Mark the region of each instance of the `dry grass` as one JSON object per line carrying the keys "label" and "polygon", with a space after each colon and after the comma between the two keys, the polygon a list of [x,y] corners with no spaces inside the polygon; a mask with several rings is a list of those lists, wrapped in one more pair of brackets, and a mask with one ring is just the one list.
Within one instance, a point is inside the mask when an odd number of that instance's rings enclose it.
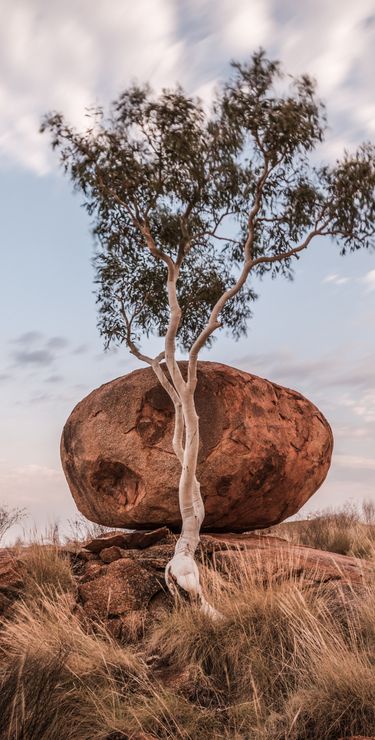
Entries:
{"label": "dry grass", "polygon": [[1,738],[18,739],[49,738],[82,739],[104,738],[110,733],[121,729],[120,725],[128,711],[126,701],[119,701],[133,692],[142,675],[143,665],[136,657],[114,643],[104,630],[95,635],[89,632],[81,622],[78,615],[73,612],[71,600],[65,595],[55,592],[33,604],[23,603],[18,607],[14,620],[6,625],[1,638],[2,651],[0,705]]}
{"label": "dry grass", "polygon": [[[70,543],[81,543],[86,540],[98,537],[108,532],[116,530],[116,527],[110,527],[87,520],[83,515],[79,515],[73,520],[68,521],[70,533],[64,538]],[[124,531],[122,528],[118,531]]]}
{"label": "dry grass", "polygon": [[351,504],[347,504],[340,510],[327,509],[313,513],[306,519],[292,521],[283,523],[262,531],[284,537],[294,544],[300,544],[345,555],[369,559],[375,559],[375,503],[371,501],[365,501],[360,510]]}
{"label": "dry grass", "polygon": [[[209,573],[207,587],[215,604],[219,606],[226,617],[222,622],[212,623],[199,612],[183,604],[162,619],[149,638],[148,649],[159,654],[161,666],[176,664],[189,677],[184,688],[190,701],[214,707],[224,719],[222,732],[227,731],[230,737],[271,740],[326,738],[332,740],[347,734],[371,734],[375,727],[375,586],[369,582],[364,596],[349,603],[339,591],[332,611],[332,593],[328,595],[323,587],[314,593],[303,580],[293,577],[281,583],[270,574],[265,580],[260,558],[251,568],[243,560],[243,566],[229,584],[217,573]],[[340,620],[336,616],[338,604],[341,608]]]}
{"label": "dry grass", "polygon": [[71,569],[70,562],[67,556],[63,555],[57,545],[49,544],[45,545],[34,543],[27,548],[27,556],[24,560],[25,566],[25,573],[24,582],[25,588],[24,595],[24,599],[31,602],[57,592],[67,592],[75,590],[75,584]]}
{"label": "dry grass", "polygon": [[94,631],[74,605],[66,561],[59,559],[56,548],[35,546],[29,568],[30,582],[24,602],[18,605],[11,621],[4,624],[0,638],[0,740],[125,740],[143,732],[150,738],[197,740],[225,739],[236,740],[332,740],[354,734],[373,735],[375,726],[375,584],[369,580],[362,594],[326,591],[324,585],[314,592],[304,579],[296,576],[295,563],[276,563],[266,572],[261,557],[250,565],[244,558],[230,577],[204,566],[202,572],[205,588],[212,602],[223,612],[224,620],[213,623],[193,606],[178,601],[173,610],[161,612],[146,636],[135,646],[118,645],[102,626]]}

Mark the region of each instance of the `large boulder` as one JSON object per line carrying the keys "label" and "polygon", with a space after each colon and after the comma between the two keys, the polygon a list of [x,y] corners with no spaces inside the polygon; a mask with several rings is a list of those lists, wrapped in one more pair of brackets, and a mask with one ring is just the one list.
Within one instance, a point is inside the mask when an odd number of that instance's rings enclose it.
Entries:
{"label": "large boulder", "polygon": [[[324,481],[330,465],[333,443],[330,426],[318,408],[299,393],[258,377],[222,364],[199,362],[196,404],[200,420],[200,447],[198,472],[206,513],[203,530],[244,531],[273,525],[296,513]],[[164,524],[177,531],[181,524],[178,500],[179,465],[171,446],[174,420],[173,405],[150,368],[138,370],[110,382],[93,391],[76,406],[65,424],[61,445],[62,464],[70,489],[79,509],[88,519],[105,525],[141,529],[158,527]],[[186,363],[181,363],[182,372],[186,373]]]}

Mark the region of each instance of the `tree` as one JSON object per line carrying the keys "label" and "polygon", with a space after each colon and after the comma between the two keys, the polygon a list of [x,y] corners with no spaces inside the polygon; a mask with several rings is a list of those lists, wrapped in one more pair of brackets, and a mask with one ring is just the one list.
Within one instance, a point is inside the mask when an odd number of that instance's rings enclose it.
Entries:
{"label": "tree", "polygon": [[[249,274],[292,277],[294,262],[316,237],[328,236],[340,245],[341,253],[374,246],[374,219],[375,149],[370,143],[362,144],[354,154],[345,153],[333,166],[316,166],[310,156],[323,139],[326,125],[324,105],[317,99],[314,82],[306,75],[294,78],[283,76],[279,63],[268,59],[263,51],[255,52],[248,63],[232,62],[233,77],[218,89],[209,113],[200,100],[187,96],[180,86],[154,95],[149,87],[133,84],[116,99],[107,117],[101,108],[89,110],[90,126],[83,134],[70,126],[59,112],[48,115],[41,126],[52,134],[52,146],[60,151],[61,163],[79,192],[83,193],[85,207],[92,218],[97,247],[95,259],[99,329],[107,345],[124,343],[133,355],[151,366],[175,406],[173,448],[182,466],[179,490],[182,530],[174,554],[166,569],[166,582],[172,591],[176,584],[201,600],[204,610],[214,613],[203,597],[194,556],[205,511],[196,474],[200,424],[194,402],[199,351],[211,343],[216,330],[227,328],[237,338],[245,333],[255,294],[248,282]],[[143,353],[139,345],[140,338],[153,332],[165,337],[164,351],[154,358]],[[188,353],[188,371],[185,379],[175,357],[176,343]]]}
{"label": "tree", "polygon": [[15,508],[10,508],[6,505],[0,505],[0,543],[4,537],[7,533],[10,528],[17,524],[25,517],[26,513],[26,509],[14,507]]}

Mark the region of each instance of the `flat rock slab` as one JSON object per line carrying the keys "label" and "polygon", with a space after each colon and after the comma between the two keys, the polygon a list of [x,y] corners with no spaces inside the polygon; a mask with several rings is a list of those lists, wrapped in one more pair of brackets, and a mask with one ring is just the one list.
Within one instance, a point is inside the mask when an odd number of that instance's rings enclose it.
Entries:
{"label": "flat rock slab", "polygon": [[212,550],[212,561],[215,566],[235,574],[240,559],[252,565],[254,571],[260,574],[262,580],[282,580],[286,577],[291,578],[301,578],[306,583],[314,585],[336,582],[342,585],[362,585],[364,578],[364,574],[369,573],[373,567],[366,560],[321,550],[302,545],[293,545],[283,538],[274,536],[251,534],[247,535],[213,534],[208,538],[214,545],[209,542],[204,543],[204,548]]}
{"label": "flat rock slab", "polygon": [[[253,375],[218,363],[199,362],[198,381],[195,398],[200,421],[200,443],[198,473],[206,512],[203,531],[244,531],[273,525],[296,513],[324,481],[330,464],[333,442],[330,426],[316,406],[299,393]],[[171,401],[159,383],[152,369],[147,367],[117,379],[95,390],[75,407],[64,427],[61,444],[61,458],[68,484],[79,509],[88,519],[109,526],[136,529],[156,528],[165,525],[178,532],[181,523],[178,500],[180,466],[172,450],[174,411]],[[186,375],[186,363],[180,363],[181,371]]]}
{"label": "flat rock slab", "polygon": [[124,549],[130,549],[135,548],[144,549],[166,538],[169,534],[169,530],[166,526],[153,530],[144,532],[142,531],[126,532],[122,533],[117,531],[106,533],[100,536],[90,540],[85,545],[85,549],[94,553],[100,553],[104,548],[118,547]]}
{"label": "flat rock slab", "polygon": [[[83,550],[69,551],[77,586],[75,596],[82,611],[89,619],[104,622],[117,638],[130,641],[142,629],[144,621],[153,618],[154,610],[167,603],[172,608],[172,598],[167,595],[164,579],[165,566],[173,554],[176,537],[170,533],[163,541],[141,548],[126,549],[113,545],[95,553],[85,550],[94,558],[88,561],[82,555]],[[355,594],[362,593],[367,577],[374,577],[374,565],[364,560],[313,549],[309,547],[293,545],[281,538],[269,535],[225,533],[214,533],[202,536],[197,555],[202,564],[213,564],[225,577],[236,578],[241,572],[242,567],[250,568],[251,577],[262,585],[294,579],[301,581],[304,587],[318,590],[322,587],[332,595],[332,602],[342,609],[342,598],[352,599]],[[22,594],[26,563],[29,551],[26,547],[19,558],[19,551],[0,550],[0,615],[8,612],[12,605]],[[61,550],[63,556],[67,556],[67,549],[62,545]]]}

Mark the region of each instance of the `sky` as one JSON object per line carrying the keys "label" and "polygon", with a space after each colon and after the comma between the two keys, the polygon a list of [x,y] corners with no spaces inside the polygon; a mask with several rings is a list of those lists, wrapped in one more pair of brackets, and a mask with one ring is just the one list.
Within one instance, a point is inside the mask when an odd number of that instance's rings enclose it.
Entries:
{"label": "sky", "polygon": [[[47,137],[38,133],[42,114],[60,109],[75,126],[85,127],[85,108],[97,102],[107,106],[131,81],[149,81],[156,90],[180,82],[188,92],[209,100],[215,85],[228,76],[230,59],[246,60],[260,45],[291,74],[306,72],[316,77],[319,93],[326,103],[329,123],[327,138],[316,156],[331,163],[345,149],[353,149],[363,140],[375,139],[374,53],[375,11],[373,0],[192,0],[94,0],[0,0],[0,503],[27,508],[26,526],[42,529],[57,521],[63,527],[78,515],[60,466],[59,441],[64,422],[77,402],[97,386],[140,366],[124,348],[105,353],[98,333],[91,261],[93,248],[88,217],[49,148]],[[375,253],[363,251],[342,258],[336,245],[323,239],[312,244],[296,265],[294,282],[264,280],[254,286],[259,295],[246,337],[237,342],[223,334],[201,358],[230,364],[302,392],[323,411],[332,426],[335,442],[332,466],[325,482],[300,513],[375,498]],[[142,348],[148,353],[160,347],[160,340],[145,340]]]}

